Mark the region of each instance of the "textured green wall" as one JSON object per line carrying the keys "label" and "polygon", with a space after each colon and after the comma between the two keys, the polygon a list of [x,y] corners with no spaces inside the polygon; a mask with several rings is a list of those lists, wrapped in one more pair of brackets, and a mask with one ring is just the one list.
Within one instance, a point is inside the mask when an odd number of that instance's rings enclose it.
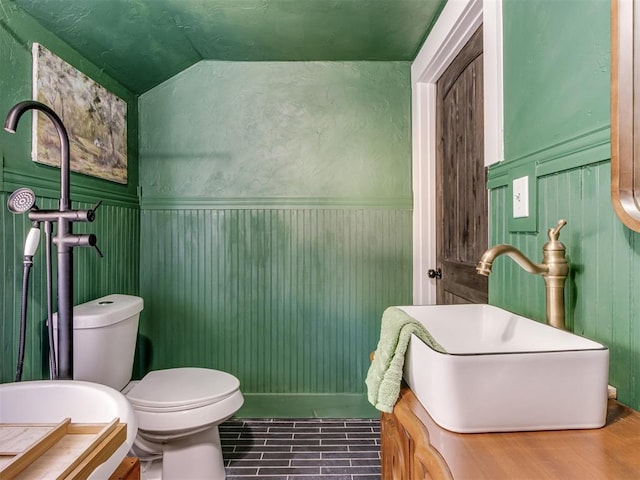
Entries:
{"label": "textured green wall", "polygon": [[140,332],[149,340],[142,357],[146,368],[195,365],[224,369],[238,375],[244,392],[280,394],[319,393],[363,393],[369,352],[376,347],[381,313],[387,305],[411,303],[410,78],[407,62],[259,63],[202,62],[140,97],[141,218],[141,291],[146,303]]}
{"label": "textured green wall", "polygon": [[536,152],[541,149],[591,132],[596,129],[609,126],[609,65],[610,61],[609,18],[610,1],[606,0],[565,0],[543,1],[503,0],[504,50],[504,114],[505,158],[511,160]]}
{"label": "textured green wall", "polygon": [[[505,162],[490,169],[489,180],[491,190],[491,243],[512,243],[535,260],[541,259],[547,229],[563,217],[569,221],[561,233],[561,240],[566,245],[571,271],[567,284],[567,317],[569,329],[607,345],[611,351],[610,381],[618,390],[619,400],[640,409],[640,306],[638,302],[640,279],[640,234],[632,232],[616,219],[610,202],[609,89],[609,2],[604,0],[539,2],[503,0],[504,39],[504,71]],[[544,291],[542,279],[527,274],[508,259],[499,259],[490,280],[490,302],[543,321],[545,316]],[[507,186],[523,167],[536,177],[538,233],[510,232],[510,197]]]}
{"label": "textured green wall", "polygon": [[[76,249],[74,255],[75,284],[74,301],[78,303],[110,293],[137,293],[139,285],[139,211],[136,191],[138,179],[137,144],[137,98],[101,72],[9,2],[0,9],[0,63],[3,67],[0,76],[0,113],[3,123],[5,114],[16,102],[32,98],[32,69],[31,48],[32,42],[39,42],[127,101],[129,126],[129,184],[125,186],[72,173],[71,196],[74,208],[87,208],[101,198],[106,202],[98,211],[96,220],[93,224],[76,225],[74,232],[95,233],[106,258],[100,260],[90,249]],[[59,170],[31,162],[31,114],[26,114],[22,119],[15,135],[0,131],[0,201],[3,205],[0,209],[0,346],[0,382],[13,381],[17,354],[22,270],[22,253],[25,236],[30,226],[26,215],[15,216],[7,211],[5,206],[9,193],[21,186],[31,187],[38,197],[37,203],[40,208],[56,208],[59,194]],[[42,247],[35,258],[30,295],[28,333],[24,379],[46,378],[48,374],[43,362],[44,319],[46,314],[44,255]]]}
{"label": "textured green wall", "polygon": [[201,62],[140,97],[140,183],[145,203],[155,198],[208,199],[320,198],[405,203],[411,196],[410,171],[410,103],[409,64],[405,62],[209,62]]}

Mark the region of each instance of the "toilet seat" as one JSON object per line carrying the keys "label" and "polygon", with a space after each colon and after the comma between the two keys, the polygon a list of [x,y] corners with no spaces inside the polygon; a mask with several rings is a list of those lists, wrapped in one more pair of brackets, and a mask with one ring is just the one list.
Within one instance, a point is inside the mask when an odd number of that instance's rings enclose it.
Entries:
{"label": "toilet seat", "polygon": [[207,406],[220,402],[229,397],[239,390],[240,384],[238,379],[232,375],[225,372],[202,368],[185,367],[151,371],[125,395],[136,411],[159,413],[178,412]]}

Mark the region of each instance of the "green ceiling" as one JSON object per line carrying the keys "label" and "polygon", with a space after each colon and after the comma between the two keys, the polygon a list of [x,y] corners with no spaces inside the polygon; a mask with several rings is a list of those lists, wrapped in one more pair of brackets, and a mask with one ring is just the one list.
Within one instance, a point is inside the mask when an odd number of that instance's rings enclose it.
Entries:
{"label": "green ceiling", "polygon": [[84,56],[135,93],[142,93],[202,59],[241,61],[304,61],[325,60],[332,61],[365,60],[380,61],[413,59],[446,0],[0,0],[0,6],[17,5]]}

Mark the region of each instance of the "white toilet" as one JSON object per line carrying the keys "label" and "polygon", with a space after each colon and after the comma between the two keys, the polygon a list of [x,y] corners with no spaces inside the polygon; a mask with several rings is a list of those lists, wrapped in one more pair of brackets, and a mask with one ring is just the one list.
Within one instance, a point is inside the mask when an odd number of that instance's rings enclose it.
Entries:
{"label": "white toilet", "polygon": [[[162,480],[215,480],[226,478],[218,430],[218,425],[236,413],[243,403],[238,379],[229,373],[203,368],[180,368],[152,371],[139,381],[131,381],[139,318],[143,305],[142,298],[126,295],[111,295],[73,307],[74,333],[74,379],[107,385],[122,392],[133,406],[138,424],[138,434],[134,448],[135,454],[143,460],[155,459],[162,462]],[[58,321],[54,315],[54,326]]]}

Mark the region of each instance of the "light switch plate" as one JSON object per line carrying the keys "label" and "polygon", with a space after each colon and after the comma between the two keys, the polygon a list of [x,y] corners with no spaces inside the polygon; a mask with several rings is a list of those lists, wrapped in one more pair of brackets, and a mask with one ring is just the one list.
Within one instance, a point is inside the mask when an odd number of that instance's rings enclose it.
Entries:
{"label": "light switch plate", "polygon": [[504,197],[505,207],[507,218],[507,227],[510,232],[537,232],[538,203],[537,200],[537,167],[535,163],[531,162],[516,166],[509,170],[508,176],[506,197]]}
{"label": "light switch plate", "polygon": [[523,176],[513,180],[512,190],[513,194],[513,218],[523,218],[529,216],[529,176]]}

